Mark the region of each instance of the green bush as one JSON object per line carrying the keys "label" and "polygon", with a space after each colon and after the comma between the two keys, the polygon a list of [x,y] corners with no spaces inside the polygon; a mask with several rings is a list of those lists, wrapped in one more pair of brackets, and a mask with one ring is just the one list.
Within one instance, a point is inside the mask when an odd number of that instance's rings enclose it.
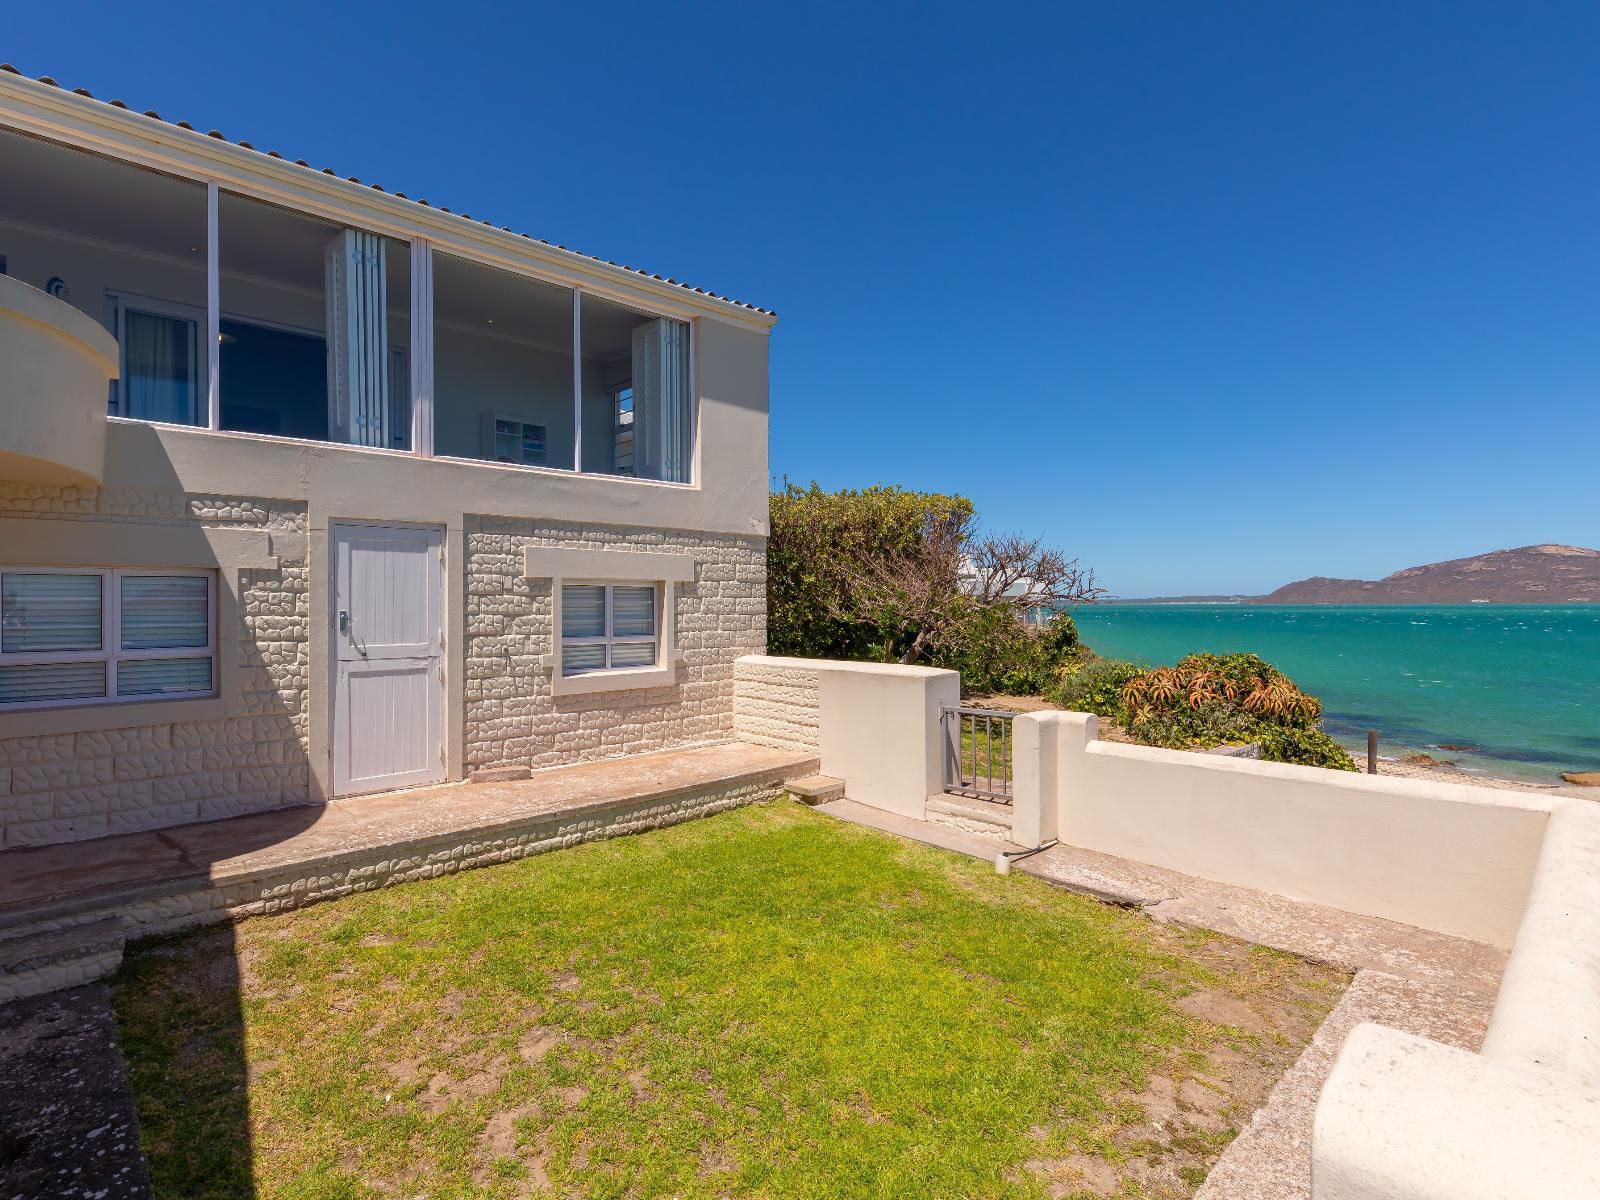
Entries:
{"label": "green bush", "polygon": [[1130,735],[1143,744],[1174,749],[1208,749],[1219,745],[1244,743],[1255,740],[1260,724],[1254,717],[1223,704],[1208,703],[1197,706],[1185,705],[1144,715],[1127,723],[1125,727]]}
{"label": "green bush", "polygon": [[1085,656],[1081,661],[1062,671],[1056,684],[1048,693],[1050,700],[1062,708],[1072,711],[1088,712],[1120,722],[1125,718],[1121,690],[1129,680],[1141,674],[1143,669],[1132,663],[1121,660]]}
{"label": "green bush", "polygon": [[961,671],[963,690],[1023,695],[1045,694],[1063,668],[1075,662],[1080,650],[1075,623],[1068,614],[1057,614],[1041,627],[1023,624],[1010,608],[974,609],[961,624],[955,646],[935,648],[938,665]]}
{"label": "green bush", "polygon": [[[1257,655],[1242,653],[1222,655],[1205,653],[1188,655],[1172,667],[1141,670],[1124,663],[1094,662],[1064,677],[1053,698],[1066,707],[1096,712],[1119,721],[1133,739],[1143,744],[1175,749],[1208,749],[1223,744],[1259,743],[1266,760],[1346,770],[1356,769],[1347,754],[1319,727],[1323,707],[1318,699],[1300,690],[1293,680]],[[1114,684],[1116,697],[1106,694]]]}
{"label": "green bush", "polygon": [[916,543],[932,521],[972,517],[972,503],[964,497],[914,492],[890,486],[825,493],[815,482],[807,490],[790,483],[769,497],[770,528],[767,551],[768,649],[774,655],[894,661],[904,630],[840,616],[850,569],[867,561],[900,553]]}
{"label": "green bush", "polygon": [[1338,770],[1357,771],[1357,767],[1349,754],[1329,735],[1320,729],[1305,729],[1281,727],[1269,727],[1259,731],[1253,740],[1260,743],[1262,760],[1321,767]]}

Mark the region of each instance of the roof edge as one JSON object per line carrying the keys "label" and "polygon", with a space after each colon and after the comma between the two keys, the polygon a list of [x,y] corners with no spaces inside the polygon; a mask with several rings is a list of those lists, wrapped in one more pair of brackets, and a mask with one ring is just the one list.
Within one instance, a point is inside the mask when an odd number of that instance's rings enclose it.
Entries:
{"label": "roof edge", "polygon": [[230,141],[216,129],[203,133],[187,123],[170,121],[153,112],[137,113],[119,100],[102,101],[84,89],[67,90],[50,77],[31,78],[10,64],[0,62],[0,121],[22,130],[156,169],[232,187],[242,185],[260,196],[340,220],[358,219],[373,230],[401,237],[426,237],[438,248],[513,268],[530,265],[566,284],[621,299],[646,293],[666,308],[691,311],[767,331],[777,323],[777,313],[644,270],[604,260],[349,177],[240,142]]}

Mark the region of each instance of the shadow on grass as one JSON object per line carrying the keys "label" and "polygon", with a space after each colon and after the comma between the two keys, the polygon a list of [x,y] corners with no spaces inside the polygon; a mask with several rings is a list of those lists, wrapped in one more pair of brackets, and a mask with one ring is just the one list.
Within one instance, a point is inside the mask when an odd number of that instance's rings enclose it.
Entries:
{"label": "shadow on grass", "polygon": [[[224,921],[198,932],[129,944],[122,968],[111,979],[0,1006],[0,1194],[5,1200],[79,1196],[118,1200],[146,1197],[252,1197],[256,1194],[241,981],[233,924]],[[156,855],[167,856],[170,893],[177,895],[200,887],[221,859],[281,844],[317,825],[324,808],[300,806],[148,834],[10,851],[0,857],[0,869],[31,890],[36,900],[72,898],[91,912],[96,905],[114,906],[116,893],[149,892]],[[153,971],[173,956],[198,951],[195,971],[180,990],[148,988]]]}

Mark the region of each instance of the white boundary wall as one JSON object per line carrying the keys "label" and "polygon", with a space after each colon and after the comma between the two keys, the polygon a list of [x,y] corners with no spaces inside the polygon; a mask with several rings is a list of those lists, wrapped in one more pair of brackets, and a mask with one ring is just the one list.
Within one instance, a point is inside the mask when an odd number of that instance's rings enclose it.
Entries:
{"label": "white boundary wall", "polygon": [[927,798],[943,790],[941,707],[960,703],[959,674],[953,671],[897,665],[752,655],[735,660],[735,729],[742,737],[768,745],[791,746],[819,753],[822,773],[843,780],[850,800],[919,819],[925,815]]}
{"label": "white boundary wall", "polygon": [[[1313,1128],[1312,1200],[1575,1200],[1600,1196],[1600,805],[1592,801],[1428,781],[1388,778],[1103,742],[1093,715],[1051,711],[1014,717],[1013,839],[1025,844],[1064,843],[1225,883],[1512,948],[1481,1055],[1373,1024],[1359,1025],[1346,1040],[1319,1101]],[[736,663],[736,728],[752,740],[819,743],[823,772],[843,779],[852,800],[922,818],[927,797],[942,787],[940,706],[959,701],[959,676],[925,669],[747,655]]]}
{"label": "white boundary wall", "polygon": [[[1552,806],[1548,796],[1465,785],[1375,776],[1098,741],[1098,719],[1088,713],[1044,712],[1016,717],[1018,822],[1037,789],[1043,806],[1054,800],[1057,834],[1065,843],[1206,878],[1375,917],[1508,947],[1520,921]],[[1032,726],[1049,757],[1023,753],[1036,740]]]}
{"label": "white boundary wall", "polygon": [[1312,1193],[1314,1200],[1569,1200],[1600,1196],[1600,805],[1585,799],[1564,799],[1551,816],[1529,896],[1481,1053],[1477,1055],[1378,1025],[1365,1023],[1351,1032],[1319,1100],[1313,1130]]}

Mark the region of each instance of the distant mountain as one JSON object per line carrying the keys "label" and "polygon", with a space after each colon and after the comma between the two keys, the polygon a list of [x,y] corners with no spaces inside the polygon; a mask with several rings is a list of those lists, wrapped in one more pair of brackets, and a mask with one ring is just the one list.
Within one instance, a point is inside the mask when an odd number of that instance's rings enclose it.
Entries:
{"label": "distant mountain", "polygon": [[1477,556],[1404,569],[1377,581],[1315,577],[1292,583],[1249,602],[1264,604],[1323,603],[1398,604],[1463,603],[1475,601],[1556,604],[1600,601],[1600,550],[1549,544],[1495,551]]}

